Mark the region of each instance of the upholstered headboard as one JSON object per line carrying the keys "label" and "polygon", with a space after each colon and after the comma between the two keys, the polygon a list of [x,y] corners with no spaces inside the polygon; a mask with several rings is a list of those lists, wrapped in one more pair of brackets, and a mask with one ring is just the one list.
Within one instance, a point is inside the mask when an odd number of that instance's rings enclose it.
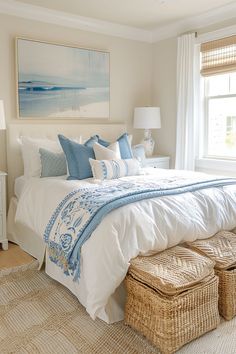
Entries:
{"label": "upholstered headboard", "polygon": [[110,141],[114,141],[119,135],[125,132],[126,128],[123,123],[109,124],[69,124],[52,123],[48,124],[46,123],[35,124],[33,123],[24,122],[20,123],[9,124],[8,128],[7,149],[8,177],[8,198],[10,199],[14,194],[14,183],[15,179],[23,174],[23,164],[19,141],[20,136],[28,136],[38,138],[47,138],[56,140],[59,133],[69,137],[77,137],[81,136],[85,139],[90,137],[92,135],[97,134]]}

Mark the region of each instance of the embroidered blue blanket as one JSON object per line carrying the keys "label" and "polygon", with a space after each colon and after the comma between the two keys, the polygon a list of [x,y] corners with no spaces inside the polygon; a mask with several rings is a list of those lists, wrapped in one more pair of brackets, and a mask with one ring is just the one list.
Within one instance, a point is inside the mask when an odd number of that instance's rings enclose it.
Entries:
{"label": "embroidered blue blanket", "polygon": [[150,178],[138,178],[133,177],[126,181],[118,180],[110,181],[106,184],[96,185],[75,190],[68,194],[61,202],[53,214],[45,230],[44,237],[45,241],[48,245],[49,256],[52,261],[62,268],[66,275],[73,275],[75,280],[79,278],[80,274],[80,258],[81,248],[84,243],[91,235],[97,226],[107,214],[113,210],[131,203],[146,199],[192,192],[207,188],[220,187],[232,184],[236,184],[236,179],[230,178],[219,178],[211,179],[204,177],[200,179],[193,178],[175,177],[161,180],[154,177]]}

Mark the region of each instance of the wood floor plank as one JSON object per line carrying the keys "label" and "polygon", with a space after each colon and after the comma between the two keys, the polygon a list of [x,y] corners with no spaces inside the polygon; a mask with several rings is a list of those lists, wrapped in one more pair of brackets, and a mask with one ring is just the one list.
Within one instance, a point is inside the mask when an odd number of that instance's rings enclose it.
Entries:
{"label": "wood floor plank", "polygon": [[34,258],[22,250],[19,246],[12,243],[9,243],[9,248],[7,251],[3,251],[0,247],[0,269],[9,268],[26,264],[31,263]]}

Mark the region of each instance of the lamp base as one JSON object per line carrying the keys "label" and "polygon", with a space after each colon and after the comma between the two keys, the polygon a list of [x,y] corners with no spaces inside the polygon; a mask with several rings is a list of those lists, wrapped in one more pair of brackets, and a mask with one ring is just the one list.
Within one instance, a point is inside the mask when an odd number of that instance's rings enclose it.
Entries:
{"label": "lamp base", "polygon": [[150,157],[152,156],[155,144],[155,142],[151,135],[151,130],[147,129],[145,129],[143,141],[142,139],[141,144],[144,146],[145,152],[146,157]]}

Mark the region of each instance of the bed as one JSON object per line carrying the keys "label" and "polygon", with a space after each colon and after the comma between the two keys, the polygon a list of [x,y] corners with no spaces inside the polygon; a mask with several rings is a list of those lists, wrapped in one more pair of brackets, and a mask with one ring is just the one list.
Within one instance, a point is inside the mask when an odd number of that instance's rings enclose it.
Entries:
{"label": "bed", "polygon": [[[141,175],[121,178],[118,182],[114,181],[107,181],[105,185],[90,180],[76,181],[67,181],[65,177],[57,178],[32,178],[26,181],[21,178],[16,180],[15,189],[17,196],[11,197],[8,220],[9,239],[19,244],[24,249],[42,262],[45,254],[45,270],[47,274],[67,287],[79,300],[92,318],[99,318],[109,323],[115,322],[123,319],[124,312],[125,292],[123,285],[123,280],[128,269],[130,259],[140,254],[148,255],[165,249],[185,241],[192,241],[198,238],[206,238],[211,236],[222,229],[230,230],[236,227],[236,180],[222,182],[198,173],[155,169],[143,169]],[[99,196],[103,190],[120,186],[132,188],[138,185],[141,187],[148,182],[150,186],[156,184],[161,185],[161,192],[168,190],[170,184],[179,190],[181,182],[185,188],[184,192],[173,194],[157,194],[151,194],[151,198],[140,199],[113,209],[103,217],[81,248],[80,275],[75,279],[74,273],[66,274],[65,270],[53,261],[49,247],[46,247],[43,238],[50,222],[51,217],[62,201],[75,191],[85,191],[92,194],[99,189]],[[37,135],[43,136],[45,131],[54,131],[55,136],[59,131],[69,135],[75,132],[75,126],[51,126],[39,125],[33,127],[29,125],[12,125],[9,129],[9,166],[14,166],[13,170],[9,168],[10,178],[9,188],[12,196],[13,181],[22,173],[19,148],[17,140],[20,135],[31,135],[35,130]],[[100,125],[91,127],[85,126],[79,130],[81,134],[87,136],[97,133],[112,141],[126,129],[123,125]],[[208,184],[203,188],[198,187],[199,181]],[[14,165],[15,157],[18,156],[17,164]]]}

